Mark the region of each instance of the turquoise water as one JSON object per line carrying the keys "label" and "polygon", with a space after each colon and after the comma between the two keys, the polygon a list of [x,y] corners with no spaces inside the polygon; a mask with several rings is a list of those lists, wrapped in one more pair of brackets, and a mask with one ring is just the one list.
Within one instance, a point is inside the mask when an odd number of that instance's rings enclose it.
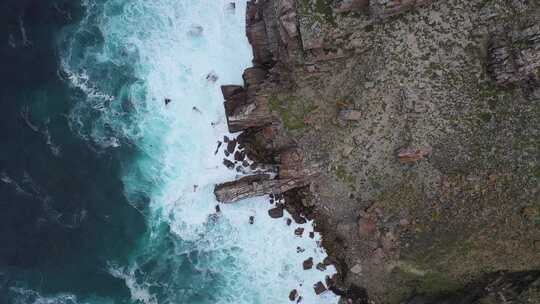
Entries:
{"label": "turquoise water", "polygon": [[[80,19],[62,28],[55,39],[58,50],[59,79],[68,87],[70,104],[63,117],[70,134],[90,147],[92,152],[111,164],[111,169],[103,168],[102,176],[90,175],[97,182],[115,178],[120,185],[108,192],[96,189],[104,200],[98,212],[106,223],[117,223],[127,237],[120,238],[103,228],[100,233],[107,242],[97,239],[91,244],[104,245],[97,262],[81,253],[79,264],[94,263],[94,271],[111,282],[100,287],[99,276],[84,278],[85,273],[77,273],[77,263],[70,263],[70,271],[49,275],[50,267],[39,272],[50,279],[44,283],[34,271],[26,277],[15,270],[21,283],[9,288],[10,300],[18,303],[289,303],[288,294],[296,288],[305,303],[337,303],[336,297],[329,292],[316,297],[312,285],[335,272],[331,267],[324,271],[302,269],[302,261],[313,256],[315,265],[324,259],[326,253],[317,245],[321,236],[310,239],[306,235],[313,230],[311,223],[286,225],[286,218],[272,219],[266,214],[270,206],[267,196],[222,206],[216,214],[216,202],[212,191],[216,183],[238,178],[238,173],[223,166],[223,151],[213,154],[218,141],[228,134],[219,85],[242,83],[242,70],[251,65],[251,49],[245,37],[245,1],[199,0],[184,1],[174,0],[145,1],[141,0],[82,1]],[[53,145],[55,136],[49,136],[52,152],[63,153],[62,145]],[[305,228],[304,238],[296,237],[293,230],[300,226]],[[122,215],[129,212],[136,220],[126,223]],[[114,192],[121,191],[122,198],[115,199]],[[118,215],[103,209],[112,206]],[[76,218],[85,223],[85,213]],[[69,280],[80,281],[69,286]],[[254,225],[248,222],[253,215]],[[94,167],[94,163],[81,164]]]}

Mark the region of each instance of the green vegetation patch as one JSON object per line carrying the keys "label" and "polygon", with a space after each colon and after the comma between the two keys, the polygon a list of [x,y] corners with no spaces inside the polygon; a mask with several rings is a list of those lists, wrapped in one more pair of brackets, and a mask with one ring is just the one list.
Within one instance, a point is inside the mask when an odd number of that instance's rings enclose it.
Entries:
{"label": "green vegetation patch", "polygon": [[280,97],[276,96],[269,97],[269,106],[271,111],[277,113],[281,119],[285,128],[289,131],[300,131],[306,127],[306,118],[313,112],[318,108],[311,104],[307,103],[295,96]]}

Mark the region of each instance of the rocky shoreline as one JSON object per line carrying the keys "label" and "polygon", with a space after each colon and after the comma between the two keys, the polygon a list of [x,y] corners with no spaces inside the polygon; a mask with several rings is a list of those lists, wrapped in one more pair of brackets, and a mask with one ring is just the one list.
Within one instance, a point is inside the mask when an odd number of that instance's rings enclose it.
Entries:
{"label": "rocky shoreline", "polygon": [[[253,49],[253,66],[243,71],[244,86],[222,86],[229,132],[242,132],[236,140],[226,140],[228,154],[234,154],[234,161],[223,161],[229,168],[248,173],[241,179],[217,185],[214,192],[219,202],[228,203],[250,197],[270,194],[283,196],[285,203],[270,211],[270,216],[278,217],[285,207],[298,223],[313,218],[331,262],[338,270],[338,275],[314,287],[317,293],[327,288],[340,295],[342,303],[531,303],[521,298],[539,299],[540,240],[534,237],[539,227],[539,148],[537,144],[540,116],[537,107],[540,97],[540,40],[539,5],[528,1],[493,1],[489,6],[481,1],[391,0],[250,0],[246,12],[246,34]],[[453,100],[486,100],[488,104],[504,98],[514,101],[509,119],[516,124],[530,123],[518,130],[499,121],[498,104],[489,109],[470,108]],[[498,232],[485,232],[492,224],[515,219],[516,230],[528,229],[529,233],[515,237],[513,228],[505,228]],[[476,263],[474,252],[488,261],[479,268],[460,269],[448,276],[443,272],[453,267],[452,263]],[[490,243],[515,242],[498,247],[519,246],[521,253],[493,249],[488,253],[476,248],[485,242]],[[489,126],[470,125],[461,118],[476,115]],[[491,136],[489,130],[527,140],[519,147],[507,136]],[[478,213],[481,218],[470,226],[459,224]],[[520,266],[510,263],[520,253],[527,262]],[[460,207],[435,207],[449,202],[466,202]],[[485,147],[499,148],[505,156],[494,156]],[[516,200],[513,209],[503,203],[509,199]],[[429,256],[435,263],[424,262],[420,256]],[[475,79],[464,81],[467,72]],[[384,105],[382,112],[373,99]]]}

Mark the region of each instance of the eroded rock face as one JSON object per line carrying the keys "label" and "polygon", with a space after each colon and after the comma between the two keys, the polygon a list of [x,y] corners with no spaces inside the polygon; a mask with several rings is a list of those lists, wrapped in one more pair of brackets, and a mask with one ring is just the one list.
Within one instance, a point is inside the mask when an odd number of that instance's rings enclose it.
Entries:
{"label": "eroded rock face", "polygon": [[217,200],[224,203],[231,203],[242,199],[276,193],[281,193],[296,188],[302,187],[306,185],[306,180],[296,179],[272,179],[272,176],[268,174],[257,174],[244,177],[238,180],[220,184],[215,187],[214,192]]}
{"label": "eroded rock face", "polygon": [[248,91],[241,87],[233,86],[223,86],[222,91],[225,99],[224,103],[229,131],[232,133],[255,127],[260,127],[269,124],[273,121],[268,106],[268,101],[266,96],[252,95],[247,95]]}

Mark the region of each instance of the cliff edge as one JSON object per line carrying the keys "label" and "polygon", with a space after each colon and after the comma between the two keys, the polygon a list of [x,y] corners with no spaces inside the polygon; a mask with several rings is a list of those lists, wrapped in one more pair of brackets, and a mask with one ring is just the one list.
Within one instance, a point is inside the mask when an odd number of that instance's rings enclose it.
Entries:
{"label": "cliff edge", "polygon": [[[328,279],[325,286],[342,296],[342,303],[540,303],[540,69],[540,1],[530,0],[252,0],[248,4],[246,33],[254,51],[254,66],[244,73],[244,86],[223,86],[226,113],[231,132],[243,131],[238,140],[242,153],[238,159],[241,166],[257,174],[215,187],[219,201],[230,202],[246,197],[264,194],[283,194],[286,207],[298,221],[314,218],[332,262],[340,271],[337,277]],[[245,157],[255,162],[247,165]]]}

